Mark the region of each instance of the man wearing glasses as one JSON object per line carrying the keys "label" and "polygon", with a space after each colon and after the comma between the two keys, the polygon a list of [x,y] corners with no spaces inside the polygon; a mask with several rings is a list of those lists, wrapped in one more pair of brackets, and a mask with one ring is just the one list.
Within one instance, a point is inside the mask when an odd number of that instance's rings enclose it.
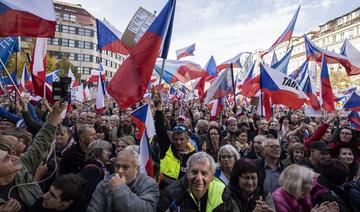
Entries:
{"label": "man wearing glasses", "polygon": [[286,167],[281,163],[280,159],[281,153],[281,149],[279,141],[270,134],[266,135],[266,139],[262,143],[262,148],[263,158],[256,160],[255,162],[259,170],[261,170],[259,174],[259,183],[264,189],[265,194],[269,192],[271,193],[276,190],[280,186],[279,182],[279,178],[281,173]]}
{"label": "man wearing glasses", "polygon": [[155,125],[157,137],[158,144],[160,149],[160,167],[159,186],[160,190],[164,189],[168,185],[184,176],[186,172],[186,163],[189,157],[195,152],[195,148],[189,143],[189,138],[188,133],[186,127],[182,125],[178,125],[172,129],[170,138],[166,130],[161,97],[155,95],[154,101],[156,108],[155,121]]}

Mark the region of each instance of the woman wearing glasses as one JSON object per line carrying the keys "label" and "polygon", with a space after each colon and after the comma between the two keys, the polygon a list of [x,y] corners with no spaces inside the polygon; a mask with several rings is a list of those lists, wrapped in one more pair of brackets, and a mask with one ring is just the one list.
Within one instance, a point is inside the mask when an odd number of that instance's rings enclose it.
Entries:
{"label": "woman wearing glasses", "polygon": [[258,169],[256,165],[249,161],[242,160],[238,160],[235,164],[230,180],[229,184],[229,188],[231,192],[233,210],[231,211],[238,212],[270,212],[274,211],[274,205],[271,194],[264,193],[263,188],[259,184],[259,174]]}
{"label": "woman wearing glasses", "polygon": [[240,155],[232,145],[228,144],[221,147],[218,153],[218,168],[216,169],[215,176],[216,177],[220,179],[226,186],[229,182],[231,173],[234,167],[236,161],[240,159]]}

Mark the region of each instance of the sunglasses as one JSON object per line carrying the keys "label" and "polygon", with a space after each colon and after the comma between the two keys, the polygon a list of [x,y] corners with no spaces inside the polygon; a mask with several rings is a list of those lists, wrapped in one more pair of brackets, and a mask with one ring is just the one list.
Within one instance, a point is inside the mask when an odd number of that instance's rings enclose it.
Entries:
{"label": "sunglasses", "polygon": [[172,132],[186,132],[187,130],[187,128],[186,127],[182,125],[177,125],[179,126],[175,126],[172,130]]}

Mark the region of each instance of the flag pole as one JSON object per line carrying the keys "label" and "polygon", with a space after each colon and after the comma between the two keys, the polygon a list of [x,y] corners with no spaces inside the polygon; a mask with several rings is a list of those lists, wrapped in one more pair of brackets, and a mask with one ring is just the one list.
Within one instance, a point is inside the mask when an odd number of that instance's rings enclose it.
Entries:
{"label": "flag pole", "polygon": [[0,62],[5,71],[9,77],[9,78],[11,82],[15,88],[15,90],[18,94],[20,97],[20,93],[17,87],[17,85],[16,85],[8,71],[1,58],[0,57]]}
{"label": "flag pole", "polygon": [[158,93],[160,96],[160,88],[163,75],[164,67],[165,63],[165,59],[163,59],[162,64],[160,75],[158,87]]}
{"label": "flag pole", "polygon": [[234,101],[234,112],[236,115],[236,108],[237,110],[236,106],[237,108],[236,99],[236,93],[235,86],[233,68],[233,63],[231,63],[230,66],[231,70],[232,84],[233,89]]}
{"label": "flag pole", "polygon": [[[15,55],[15,72],[17,75],[18,67],[18,52],[16,52]],[[15,101],[14,99],[15,106],[16,108],[17,101],[16,103],[17,94],[16,96],[16,92],[14,89],[15,97]],[[24,87],[25,89],[25,85],[23,85]]]}

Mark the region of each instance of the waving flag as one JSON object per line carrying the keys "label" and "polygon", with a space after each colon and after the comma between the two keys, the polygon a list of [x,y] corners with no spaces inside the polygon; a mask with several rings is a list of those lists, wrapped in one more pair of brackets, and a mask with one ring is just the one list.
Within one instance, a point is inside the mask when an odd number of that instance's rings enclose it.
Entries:
{"label": "waving flag", "polygon": [[212,120],[215,120],[216,116],[220,114],[224,106],[224,98],[219,98],[214,100],[213,100],[208,104],[208,108],[210,111]]}
{"label": "waving flag", "polygon": [[245,74],[237,85],[237,87],[241,90],[244,84],[248,83],[254,76],[253,77],[254,73],[255,63],[253,63],[253,64],[250,68]]}
{"label": "waving flag", "polygon": [[349,40],[345,39],[344,43],[341,49],[341,55],[346,56],[350,64],[351,64],[348,73],[349,76],[354,75],[360,74],[360,51],[359,51],[351,44]]}
{"label": "waving flag", "polygon": [[102,74],[103,73],[99,72],[98,84],[96,97],[96,101],[95,105],[96,107],[96,111],[101,114],[105,111],[105,87],[104,82],[100,79],[102,79]]}
{"label": "waving flag", "polygon": [[262,64],[260,64],[260,86],[262,91],[270,96],[273,104],[282,104],[292,109],[298,109],[302,107],[307,98],[305,94],[295,80],[292,79],[288,76],[280,72],[274,70],[268,67],[266,67]]}
{"label": "waving flag", "polygon": [[209,60],[205,66],[204,70],[205,68],[205,70],[209,75],[214,77],[217,76],[216,64],[215,60],[213,56],[211,56]]}
{"label": "waving flag", "polygon": [[343,109],[352,111],[356,111],[360,112],[360,96],[355,92],[353,92],[349,98],[345,103],[343,107]]}
{"label": "waving flag", "polygon": [[271,64],[271,67],[277,63],[278,61],[276,54],[276,53],[274,50],[273,53]]}
{"label": "waving flag", "polygon": [[46,83],[50,85],[53,85],[51,84],[55,81],[59,81],[60,77],[60,70],[62,69],[57,69],[59,70],[56,70],[46,75]]}
{"label": "waving flag", "polygon": [[217,66],[217,73],[218,73],[222,70],[228,68],[230,68],[231,63],[233,64],[233,68],[240,68],[242,67],[240,59],[242,55],[246,54],[250,54],[250,52],[243,52],[230,59]]}
{"label": "waving flag", "polygon": [[84,100],[90,101],[91,99],[89,88],[88,84],[87,86],[86,84],[85,87],[83,90],[84,93],[83,94]]}
{"label": "waving flag", "polygon": [[36,41],[34,50],[30,67],[33,79],[34,90],[34,94],[47,99],[52,99],[52,97],[48,96],[44,96],[45,94],[46,64],[47,39],[45,38],[37,38]]}
{"label": "waving flag", "polygon": [[181,49],[176,50],[176,52],[177,60],[178,60],[184,57],[188,56],[192,56],[195,54],[193,54],[195,50],[195,43],[191,45],[183,48]]}
{"label": "waving flag", "polygon": [[320,93],[321,99],[321,105],[323,109],[329,112],[334,112],[335,110],[334,101],[334,97],[330,80],[325,54],[322,57],[322,62],[320,79],[321,79]]}
{"label": "waving flag", "polygon": [[353,111],[349,114],[348,119],[349,123],[350,121],[350,127],[355,130],[358,131],[360,131],[360,112]]}
{"label": "waving flag", "polygon": [[248,98],[254,97],[258,92],[260,88],[260,75],[258,75],[247,81],[249,82],[244,82],[244,83],[241,88],[240,94]]}
{"label": "waving flag", "polygon": [[261,58],[270,52],[275,49],[276,46],[286,41],[290,41],[291,38],[294,30],[295,25],[300,8],[300,6],[299,6],[289,24],[285,30],[281,35],[270,48],[266,50],[261,54]]}
{"label": "waving flag", "polygon": [[[98,82],[99,73],[100,71],[93,69],[92,68],[90,76],[87,80],[86,83],[88,84]],[[105,80],[105,75],[102,75],[102,80],[105,81],[106,79]]]}
{"label": "waving flag", "polygon": [[55,33],[56,19],[54,7],[52,0],[15,0],[0,0],[0,36],[15,36],[42,37],[54,37]]}
{"label": "waving flag", "polygon": [[270,67],[281,72],[282,73],[287,74],[287,70],[293,48],[291,47],[289,51],[284,55],[284,57],[280,59],[277,63],[274,64]]}
{"label": "waving flag", "polygon": [[204,103],[207,104],[211,101],[211,100],[220,98],[225,96],[233,92],[232,75],[230,67],[220,74],[210,86],[207,90],[204,95]]}
{"label": "waving flag", "polygon": [[[179,81],[183,83],[185,83],[189,82],[189,81],[200,77],[207,76],[207,73],[202,69],[200,65],[190,61],[180,60],[182,61],[174,60],[166,60],[165,62],[163,76],[164,80],[169,83],[173,83]],[[156,71],[160,76],[162,64],[162,61],[158,61],[157,63],[156,61],[155,68]]]}
{"label": "waving flag", "polygon": [[150,152],[150,148],[149,141],[155,134],[155,127],[154,122],[149,104],[146,104],[134,111],[131,115],[132,115],[132,119],[135,124],[137,127],[139,132],[138,133],[140,139],[141,137],[140,144],[139,154],[140,156],[140,172],[148,175],[149,176],[154,177],[154,173],[151,155]]}
{"label": "waving flag", "polygon": [[311,81],[309,76],[308,76],[302,89],[305,94],[309,97],[309,101],[305,102],[309,105],[316,111],[320,109],[321,107],[317,96],[315,92],[314,91]]}
{"label": "waving flag", "polygon": [[209,60],[205,66],[205,70],[207,74],[207,76],[204,76],[199,79],[195,84],[194,86],[194,90],[197,90],[197,94],[200,98],[201,97],[204,95],[205,84],[207,81],[212,79],[217,76],[216,67],[216,63],[213,56],[211,56]]}
{"label": "waving flag", "polygon": [[[8,37],[0,39],[0,57],[1,61],[4,63],[5,67],[11,55],[16,49],[17,44],[18,42],[18,38],[16,37]],[[0,62],[0,70],[4,69],[3,68]],[[1,31],[1,26],[0,29]],[[1,6],[0,7],[1,10]],[[1,5],[1,2],[0,4]]]}
{"label": "waving flag", "polygon": [[116,101],[121,109],[124,109],[136,103],[142,99],[147,89],[157,57],[159,56],[166,60],[171,38],[173,21],[175,10],[175,6],[176,0],[169,0],[163,9],[139,41],[131,51],[129,57],[125,60],[109,83],[108,88],[108,92]]}
{"label": "waving flag", "polygon": [[103,50],[107,50],[118,53],[127,55],[128,53],[129,55],[129,48],[121,41],[122,33],[106,21],[101,21],[98,19],[96,19],[97,33],[98,41],[98,45],[99,49]]}
{"label": "waving flag", "polygon": [[11,80],[11,78],[17,87],[18,85],[16,73],[16,71],[14,71],[10,74],[10,78],[9,76],[2,77],[2,82],[4,85],[7,91],[11,93],[12,92],[15,90],[15,87]]}
{"label": "waving flag", "polygon": [[31,77],[28,72],[27,68],[26,63],[24,63],[22,75],[19,88],[19,91],[22,92],[26,90],[27,92],[31,92],[32,94],[34,87],[33,89],[33,85]]}
{"label": "waving flag", "polygon": [[304,76],[305,78],[305,73],[307,72],[308,68],[308,61],[306,60],[300,67],[295,70],[289,75],[290,77],[298,82],[298,84],[302,84],[300,83],[302,80]]}

